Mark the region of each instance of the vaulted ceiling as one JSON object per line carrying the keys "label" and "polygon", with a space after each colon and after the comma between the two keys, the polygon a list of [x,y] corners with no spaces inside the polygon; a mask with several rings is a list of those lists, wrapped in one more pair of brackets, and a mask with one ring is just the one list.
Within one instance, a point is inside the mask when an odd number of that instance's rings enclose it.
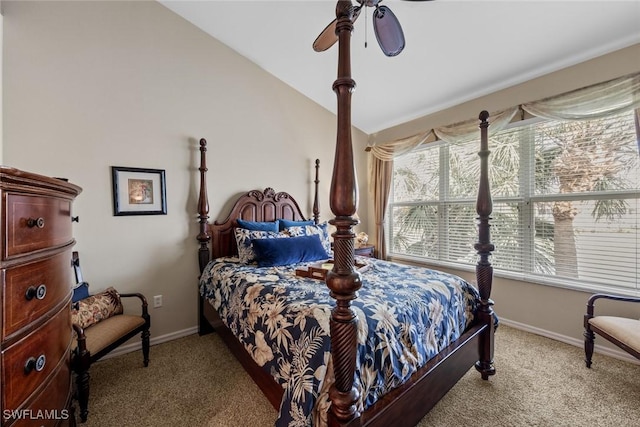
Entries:
{"label": "vaulted ceiling", "polygon": [[[640,42],[640,0],[547,1],[440,0],[425,2],[385,0],[383,4],[391,9],[403,27],[406,44],[404,51],[396,57],[386,57],[378,47],[372,25],[372,9],[368,8],[357,18],[352,38],[352,75],[357,85],[352,102],[352,121],[354,126],[369,134],[458,104],[475,98]],[[296,0],[280,1],[158,0],[164,5],[292,87],[332,112],[336,113],[336,98],[331,88],[337,72],[337,45],[324,52],[315,52],[311,46],[317,36],[335,17],[335,0]]]}

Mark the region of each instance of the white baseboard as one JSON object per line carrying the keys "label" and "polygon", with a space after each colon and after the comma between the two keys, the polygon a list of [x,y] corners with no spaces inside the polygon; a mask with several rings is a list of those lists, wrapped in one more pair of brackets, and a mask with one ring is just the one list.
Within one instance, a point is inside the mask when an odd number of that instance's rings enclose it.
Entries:
{"label": "white baseboard", "polygon": [[[198,326],[193,327],[156,337],[151,336],[150,345],[152,346],[177,339],[194,334],[198,332]],[[140,350],[141,346],[140,337],[131,339],[137,341],[118,347],[100,359],[103,360]]]}
{"label": "white baseboard", "polygon": [[[571,345],[582,348],[584,348],[584,341],[579,339],[560,334],[550,331],[538,328],[525,324],[500,317],[500,322],[507,326],[559,341]],[[629,354],[621,350],[614,349],[596,344],[594,347],[594,352],[628,362],[640,365],[640,361]]]}

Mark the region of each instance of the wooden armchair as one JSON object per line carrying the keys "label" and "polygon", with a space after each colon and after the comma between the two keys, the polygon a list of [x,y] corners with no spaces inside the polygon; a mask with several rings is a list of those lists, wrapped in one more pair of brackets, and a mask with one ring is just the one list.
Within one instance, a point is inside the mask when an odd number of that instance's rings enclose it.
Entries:
{"label": "wooden armchair", "polygon": [[[89,386],[89,369],[92,364],[137,334],[141,332],[143,359],[144,367],[148,366],[149,361],[150,333],[150,319],[146,298],[141,293],[125,293],[121,294],[111,288],[100,294],[88,296],[88,283],[84,281],[80,267],[78,252],[74,251],[72,260],[77,284],[74,293],[72,312],[72,322],[77,338],[72,354],[71,367],[76,376],[76,397],[79,404],[81,422],[85,422],[88,414]],[[129,298],[131,297],[139,298],[141,302],[141,314],[137,315],[124,314],[120,298]],[[90,318],[82,317],[83,313],[88,314]]]}
{"label": "wooden armchair", "polygon": [[627,352],[640,360],[640,320],[623,317],[595,315],[595,302],[599,299],[606,299],[619,301],[634,302],[640,303],[640,298],[626,297],[604,294],[596,294],[589,298],[587,305],[587,312],[584,317],[585,361],[587,368],[591,367],[594,348],[595,333],[609,341]]}

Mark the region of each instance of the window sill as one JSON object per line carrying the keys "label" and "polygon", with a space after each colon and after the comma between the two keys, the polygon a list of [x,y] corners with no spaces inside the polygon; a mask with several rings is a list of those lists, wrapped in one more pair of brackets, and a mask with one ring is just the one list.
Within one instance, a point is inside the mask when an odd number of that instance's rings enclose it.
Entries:
{"label": "window sill", "polygon": [[[582,285],[570,280],[558,278],[545,277],[530,275],[502,270],[494,269],[494,277],[501,278],[546,286],[556,287],[576,291],[590,293],[604,293],[636,297],[640,296],[640,288],[623,288],[604,285],[600,285],[591,283]],[[415,265],[430,268],[445,268],[465,272],[475,272],[475,266],[441,261],[431,260],[427,261],[421,258],[396,254],[388,256],[388,261]]]}

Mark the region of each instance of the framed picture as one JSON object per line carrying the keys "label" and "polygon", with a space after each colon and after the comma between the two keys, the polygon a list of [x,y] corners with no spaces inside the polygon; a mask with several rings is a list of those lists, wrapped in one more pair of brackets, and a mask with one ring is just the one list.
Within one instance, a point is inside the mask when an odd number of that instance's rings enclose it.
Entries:
{"label": "framed picture", "polygon": [[122,167],[112,166],[113,205],[114,209],[114,216],[135,215],[166,215],[167,211],[166,204],[166,194],[165,171],[158,169],[153,169]]}

